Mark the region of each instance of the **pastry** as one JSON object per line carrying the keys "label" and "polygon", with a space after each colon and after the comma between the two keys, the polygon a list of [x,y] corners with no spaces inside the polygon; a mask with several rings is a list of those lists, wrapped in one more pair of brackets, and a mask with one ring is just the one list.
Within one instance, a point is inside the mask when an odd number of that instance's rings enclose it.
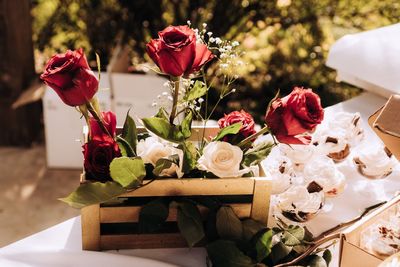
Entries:
{"label": "pastry", "polygon": [[370,179],[379,179],[388,176],[396,165],[397,161],[390,151],[385,147],[380,146],[375,148],[370,148],[359,151],[357,156],[353,160],[357,167],[359,172],[366,177]]}
{"label": "pastry", "polygon": [[280,157],[270,157],[263,161],[263,168],[267,174],[272,178],[272,194],[279,194],[285,191],[291,186],[296,175],[291,162],[289,158],[282,156]]}
{"label": "pastry", "polygon": [[400,251],[400,227],[399,220],[395,220],[391,219],[390,221],[382,220],[378,221],[378,223],[372,225],[366,229],[361,233],[360,240],[360,246],[364,249],[373,254],[381,258],[385,258],[396,253]]}
{"label": "pastry", "polygon": [[324,195],[320,188],[316,185],[313,189],[312,186],[308,187],[298,185],[290,187],[287,191],[277,196],[277,205],[281,212],[283,216],[293,221],[300,222],[305,222],[315,217],[322,208],[324,204]]}
{"label": "pastry", "polygon": [[308,164],[305,168],[303,174],[306,184],[313,182],[317,183],[322,189],[326,197],[334,197],[341,193],[344,189],[346,184],[346,179],[343,173],[338,170],[332,159],[324,156],[320,156],[322,157],[317,157],[312,160],[312,164]]}
{"label": "pastry", "polygon": [[362,121],[361,116],[359,112],[354,113],[344,112],[337,112],[333,117],[328,123],[328,127],[333,131],[340,129],[345,131],[346,138],[350,145],[354,146],[358,144],[363,140],[364,136],[364,130],[362,127]]}
{"label": "pastry", "polygon": [[338,128],[333,130],[329,128],[319,128],[315,134],[314,132],[312,143],[320,153],[326,155],[331,158],[336,162],[340,162],[344,160],[350,153],[350,146],[347,138],[346,137],[346,132],[342,129]]}
{"label": "pastry", "polygon": [[315,148],[311,145],[291,145],[281,144],[280,143],[279,148],[282,154],[290,159],[293,164],[293,166],[294,170],[299,172],[303,171],[305,164],[310,161],[310,160],[313,156],[315,151]]}

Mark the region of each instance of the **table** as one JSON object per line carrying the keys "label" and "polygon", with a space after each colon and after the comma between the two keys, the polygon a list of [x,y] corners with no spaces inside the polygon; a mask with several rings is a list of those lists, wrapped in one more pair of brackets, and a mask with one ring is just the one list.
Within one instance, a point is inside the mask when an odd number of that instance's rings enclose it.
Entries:
{"label": "table", "polygon": [[[52,266],[116,266],[120,267],[129,266],[159,267],[168,266],[179,266],[202,267],[206,266],[206,251],[202,248],[184,249],[150,249],[126,250],[102,252],[81,251],[81,232],[80,217],[76,217],[0,249],[0,266],[39,266],[43,267]],[[366,192],[364,189],[368,186],[369,179],[348,179],[348,186],[343,194],[334,199],[334,208],[330,212],[319,215],[307,225],[313,233],[317,234],[341,222],[354,217],[360,213],[365,207],[391,197],[396,190],[400,190],[400,179],[394,179],[400,177],[400,169],[398,165],[393,174],[386,179],[376,182],[376,190]],[[367,118],[387,101],[383,98],[369,93],[364,93],[352,99],[327,108],[326,117],[328,118],[337,111],[361,112],[368,145],[373,146],[381,142],[367,125]],[[339,167],[345,172],[352,172],[349,159],[349,164],[343,164]],[[330,266],[338,266],[337,255],[337,245],[334,251],[335,258]],[[348,198],[353,198],[350,206]]]}

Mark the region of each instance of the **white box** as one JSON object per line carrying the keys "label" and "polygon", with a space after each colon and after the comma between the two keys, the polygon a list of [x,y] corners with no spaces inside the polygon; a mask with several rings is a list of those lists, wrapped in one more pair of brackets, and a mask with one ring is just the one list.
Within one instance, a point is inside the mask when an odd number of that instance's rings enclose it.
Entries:
{"label": "white box", "polygon": [[[85,123],[84,118],[80,119],[81,115],[77,110],[63,103],[53,89],[47,87],[43,100],[43,109],[45,130],[46,148],[47,166],[50,168],[68,168],[81,169],[83,165],[82,142],[82,128]],[[108,73],[101,73],[101,80],[99,86],[99,90],[96,96],[98,97],[102,111],[106,111],[111,109],[111,105],[110,90],[101,88],[109,88]]]}
{"label": "white box", "polygon": [[[145,74],[135,73],[129,73],[128,70],[130,63],[129,46],[122,47],[118,46],[115,50],[113,57],[110,61],[108,72],[110,76],[110,81],[113,103],[112,109],[115,111],[117,118],[117,125],[122,126],[129,108],[130,110],[130,114],[134,119],[154,116],[157,112],[160,106],[152,107],[152,102],[157,101],[159,105],[161,101],[156,97],[169,89],[164,86],[164,83],[169,80],[165,77],[158,75],[151,71]],[[163,97],[164,101],[165,102],[166,97]]]}

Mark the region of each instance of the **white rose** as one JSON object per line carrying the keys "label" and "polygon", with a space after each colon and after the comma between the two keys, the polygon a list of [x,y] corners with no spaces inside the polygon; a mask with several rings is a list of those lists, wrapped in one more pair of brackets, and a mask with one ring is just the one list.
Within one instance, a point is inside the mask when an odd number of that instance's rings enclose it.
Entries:
{"label": "white rose", "polygon": [[244,174],[249,172],[249,169],[240,170],[240,164],[242,160],[243,156],[243,152],[238,146],[234,146],[227,142],[215,141],[217,142],[212,142],[204,147],[203,154],[198,161],[198,169],[210,172],[221,178],[229,177],[230,178],[236,177],[240,177]]}
{"label": "white rose", "polygon": [[145,163],[149,163],[155,166],[158,160],[162,158],[168,158],[169,156],[177,154],[179,157],[179,166],[173,163],[170,168],[163,170],[160,175],[163,176],[173,176],[176,174],[179,178],[183,176],[182,168],[183,158],[183,151],[174,147],[171,145],[160,142],[158,138],[154,137],[149,137],[144,140],[140,141],[137,146],[137,152],[138,156],[142,158]]}

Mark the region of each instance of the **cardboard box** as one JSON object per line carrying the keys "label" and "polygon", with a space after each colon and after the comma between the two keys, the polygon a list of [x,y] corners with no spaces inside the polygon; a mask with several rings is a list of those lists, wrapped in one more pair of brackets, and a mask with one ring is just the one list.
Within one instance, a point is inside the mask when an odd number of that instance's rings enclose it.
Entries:
{"label": "cardboard box", "polygon": [[396,210],[396,206],[400,205],[400,194],[394,198],[356,223],[343,231],[340,243],[341,246],[340,251],[340,267],[375,267],[379,265],[383,260],[376,256],[366,251],[360,247],[360,238],[361,232],[367,228],[371,225],[376,223],[379,219],[389,219],[390,214]]}
{"label": "cardboard box", "polygon": [[[86,123],[77,110],[72,107],[65,105],[52,88],[47,87],[43,99],[43,111],[45,131],[47,167],[52,168],[65,168],[82,169],[83,162],[82,145],[84,143],[78,140],[82,140],[82,128]],[[101,73],[101,80],[99,86],[99,90],[96,96],[98,97],[100,104],[102,110],[111,110],[111,104],[110,89],[100,89],[102,88],[109,88],[108,76],[107,73]]]}
{"label": "cardboard box", "polygon": [[373,114],[368,120],[369,124],[374,131],[383,142],[393,155],[395,155],[397,159],[400,159],[400,115],[399,117],[400,109],[400,95],[392,95],[384,106]]}
{"label": "cardboard box", "polygon": [[113,102],[112,108],[116,114],[117,118],[117,123],[119,126],[123,125],[127,112],[130,108],[130,115],[136,119],[139,118],[150,117],[157,113],[160,103],[155,107],[152,106],[153,101],[162,102],[156,97],[169,89],[164,86],[164,83],[169,80],[167,78],[156,74],[152,71],[148,71],[147,73],[129,73],[128,70],[131,65],[130,62],[131,61],[130,50],[128,46],[118,46],[115,50],[107,71],[109,72],[111,91]]}

